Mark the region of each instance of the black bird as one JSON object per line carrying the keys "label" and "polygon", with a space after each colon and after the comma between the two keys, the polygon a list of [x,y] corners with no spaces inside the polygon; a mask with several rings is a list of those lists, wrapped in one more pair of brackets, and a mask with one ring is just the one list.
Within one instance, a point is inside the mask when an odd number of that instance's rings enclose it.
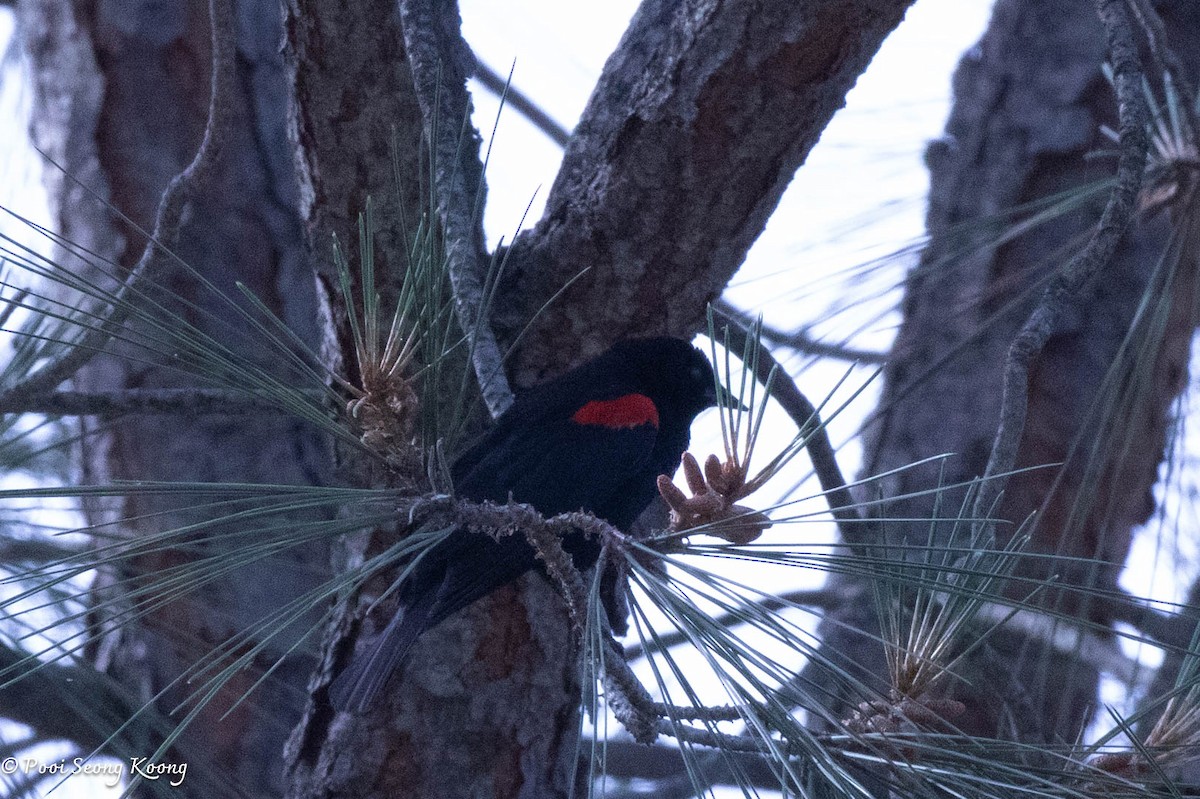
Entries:
{"label": "black bird", "polygon": [[[623,340],[603,354],[550,381],[523,392],[485,435],[456,461],[451,469],[456,495],[473,501],[527,502],[545,516],[584,510],[626,531],[655,497],[657,476],[674,473],[689,442],[691,424],[700,411],[718,404],[718,389],[711,366],[701,351],[681,339],[661,337]],[[331,704],[340,711],[363,712],[402,663],[420,635],[457,611],[541,565],[525,536],[516,533],[499,539],[458,529],[424,555],[399,591],[401,608],[365,654],[354,660],[330,687]],[[596,564],[602,543],[577,531],[566,535],[562,545],[580,571]]]}

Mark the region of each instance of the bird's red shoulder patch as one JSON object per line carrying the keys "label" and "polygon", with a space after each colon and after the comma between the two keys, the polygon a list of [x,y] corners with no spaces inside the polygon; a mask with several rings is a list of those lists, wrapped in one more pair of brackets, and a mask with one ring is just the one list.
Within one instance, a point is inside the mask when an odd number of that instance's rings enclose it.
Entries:
{"label": "bird's red shoulder patch", "polygon": [[636,393],[630,393],[608,400],[590,401],[578,409],[572,416],[572,421],[582,425],[592,425],[616,429],[631,428],[647,424],[657,427],[659,423],[658,411],[653,401],[647,396]]}

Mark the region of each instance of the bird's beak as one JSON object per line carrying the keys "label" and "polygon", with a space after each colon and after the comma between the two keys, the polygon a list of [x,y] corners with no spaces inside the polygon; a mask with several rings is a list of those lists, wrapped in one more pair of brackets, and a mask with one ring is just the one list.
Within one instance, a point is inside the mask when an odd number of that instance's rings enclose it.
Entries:
{"label": "bird's beak", "polygon": [[736,409],[745,412],[751,410],[737,399],[728,389],[721,385],[714,383],[706,393],[706,398],[708,401],[707,407],[722,407]]}

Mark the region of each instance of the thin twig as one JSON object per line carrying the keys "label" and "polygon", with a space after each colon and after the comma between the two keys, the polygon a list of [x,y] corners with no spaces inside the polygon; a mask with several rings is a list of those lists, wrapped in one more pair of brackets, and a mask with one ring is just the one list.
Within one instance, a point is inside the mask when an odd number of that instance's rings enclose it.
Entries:
{"label": "thin twig", "polygon": [[19,404],[51,390],[73,375],[93,358],[119,330],[132,311],[131,294],[139,283],[153,281],[166,256],[177,245],[184,207],[205,188],[212,174],[232,121],[232,111],[229,96],[233,89],[235,61],[234,50],[236,39],[231,0],[210,0],[211,31],[213,58],[208,119],[201,144],[192,162],[170,181],[159,204],[153,229],[141,256],[111,300],[111,311],[101,323],[92,327],[67,351],[15,385],[0,393],[0,406]]}
{"label": "thin twig", "polygon": [[[220,389],[202,389],[198,388],[176,389],[161,388],[157,389],[132,389],[104,392],[84,392],[64,391],[11,399],[0,397],[0,414],[15,413],[34,413],[55,416],[116,416],[126,414],[235,415],[273,413],[289,413],[277,401],[247,393]],[[314,402],[323,402],[327,395],[321,391],[314,390],[306,392]]]}
{"label": "thin twig", "polygon": [[[763,324],[762,329],[762,338],[773,345],[788,347],[804,354],[866,364],[883,364],[887,359],[887,354],[875,351],[858,349],[819,341],[811,337],[803,330],[788,332]],[[718,298],[713,304],[714,310],[748,328],[754,322],[748,313],[739,309],[723,298]]]}
{"label": "thin twig", "polygon": [[6,537],[0,540],[0,563],[7,566],[18,563],[35,563],[42,564],[78,556],[87,550],[82,546],[69,546],[50,540],[35,538],[26,539]]}
{"label": "thin twig", "polygon": [[1109,54],[1113,68],[1120,123],[1120,149],[1116,182],[1103,214],[1088,244],[1051,280],[1038,304],[1012,342],[1006,359],[999,425],[973,511],[974,518],[987,517],[1007,483],[1007,475],[1014,467],[1026,420],[1029,376],[1032,364],[1056,329],[1059,320],[1083,288],[1110,259],[1132,218],[1146,163],[1148,143],[1146,131],[1147,110],[1142,93],[1142,76],[1137,48],[1129,21],[1124,0],[1097,0],[1097,11],[1107,33]]}
{"label": "thin twig", "polygon": [[603,630],[608,652],[604,659],[604,683],[606,691],[606,702],[613,713],[635,740],[643,744],[651,744],[662,730],[661,722],[666,719],[713,722],[739,720],[742,716],[741,711],[732,705],[710,706],[686,706],[670,705],[655,701],[631,669],[623,652],[607,628]]}
{"label": "thin twig", "polygon": [[[824,611],[832,611],[862,597],[859,591],[848,587],[827,586],[813,589],[802,589],[762,599],[754,604],[755,610],[764,613],[770,613],[799,606]],[[690,640],[686,634],[680,631],[659,634],[655,642],[655,649],[665,649],[686,643]],[[725,613],[711,618],[713,624],[723,627],[727,627],[742,622],[741,614]],[[625,658],[630,661],[646,656],[648,652],[643,644],[639,643],[625,646]]]}
{"label": "thin twig", "polygon": [[473,71],[474,59],[458,31],[459,25],[446,22],[447,15],[458,15],[457,2],[438,3],[433,0],[400,0],[399,9],[407,54],[429,144],[439,214],[446,241],[446,254],[458,321],[469,343],[472,363],[484,401],[494,418],[512,403],[512,395],[503,366],[503,357],[487,318],[487,261],[483,239],[481,212],[484,190],[478,135],[470,121],[470,103],[466,85],[467,76]]}
{"label": "thin twig", "polygon": [[[122,720],[138,718],[138,702],[125,694],[124,690],[110,677],[87,666],[68,663],[39,663],[28,655],[7,646],[0,646],[0,670],[6,676],[0,680],[7,683],[0,691],[0,712],[4,717],[29,726],[45,739],[69,740],[84,750],[95,750],[109,742],[108,735]],[[144,735],[151,731],[140,726],[138,732]]]}
{"label": "thin twig", "polygon": [[510,106],[524,117],[540,131],[561,148],[565,148],[572,133],[528,96],[518,89],[509,81],[481,60],[477,60],[474,75],[486,89],[498,97],[503,97],[506,106]]}
{"label": "thin twig", "polygon": [[[1188,72],[1175,52],[1166,42],[1166,31],[1162,19],[1148,0],[1131,0],[1130,7],[1146,40],[1148,50],[1154,60],[1159,71],[1165,75],[1169,74],[1181,96],[1185,98],[1192,98],[1196,96],[1195,92],[1188,77]],[[1181,114],[1179,121],[1188,128],[1188,132],[1193,136],[1191,115]]]}

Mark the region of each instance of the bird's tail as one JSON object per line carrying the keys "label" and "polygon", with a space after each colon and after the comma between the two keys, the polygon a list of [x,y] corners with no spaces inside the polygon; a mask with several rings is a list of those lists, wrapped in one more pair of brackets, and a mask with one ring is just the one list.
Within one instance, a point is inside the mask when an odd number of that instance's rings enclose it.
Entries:
{"label": "bird's tail", "polygon": [[427,628],[434,597],[431,592],[420,597],[410,606],[394,616],[367,652],[353,659],[349,665],[329,686],[329,700],[335,710],[359,714],[367,710],[405,660],[412,646]]}

